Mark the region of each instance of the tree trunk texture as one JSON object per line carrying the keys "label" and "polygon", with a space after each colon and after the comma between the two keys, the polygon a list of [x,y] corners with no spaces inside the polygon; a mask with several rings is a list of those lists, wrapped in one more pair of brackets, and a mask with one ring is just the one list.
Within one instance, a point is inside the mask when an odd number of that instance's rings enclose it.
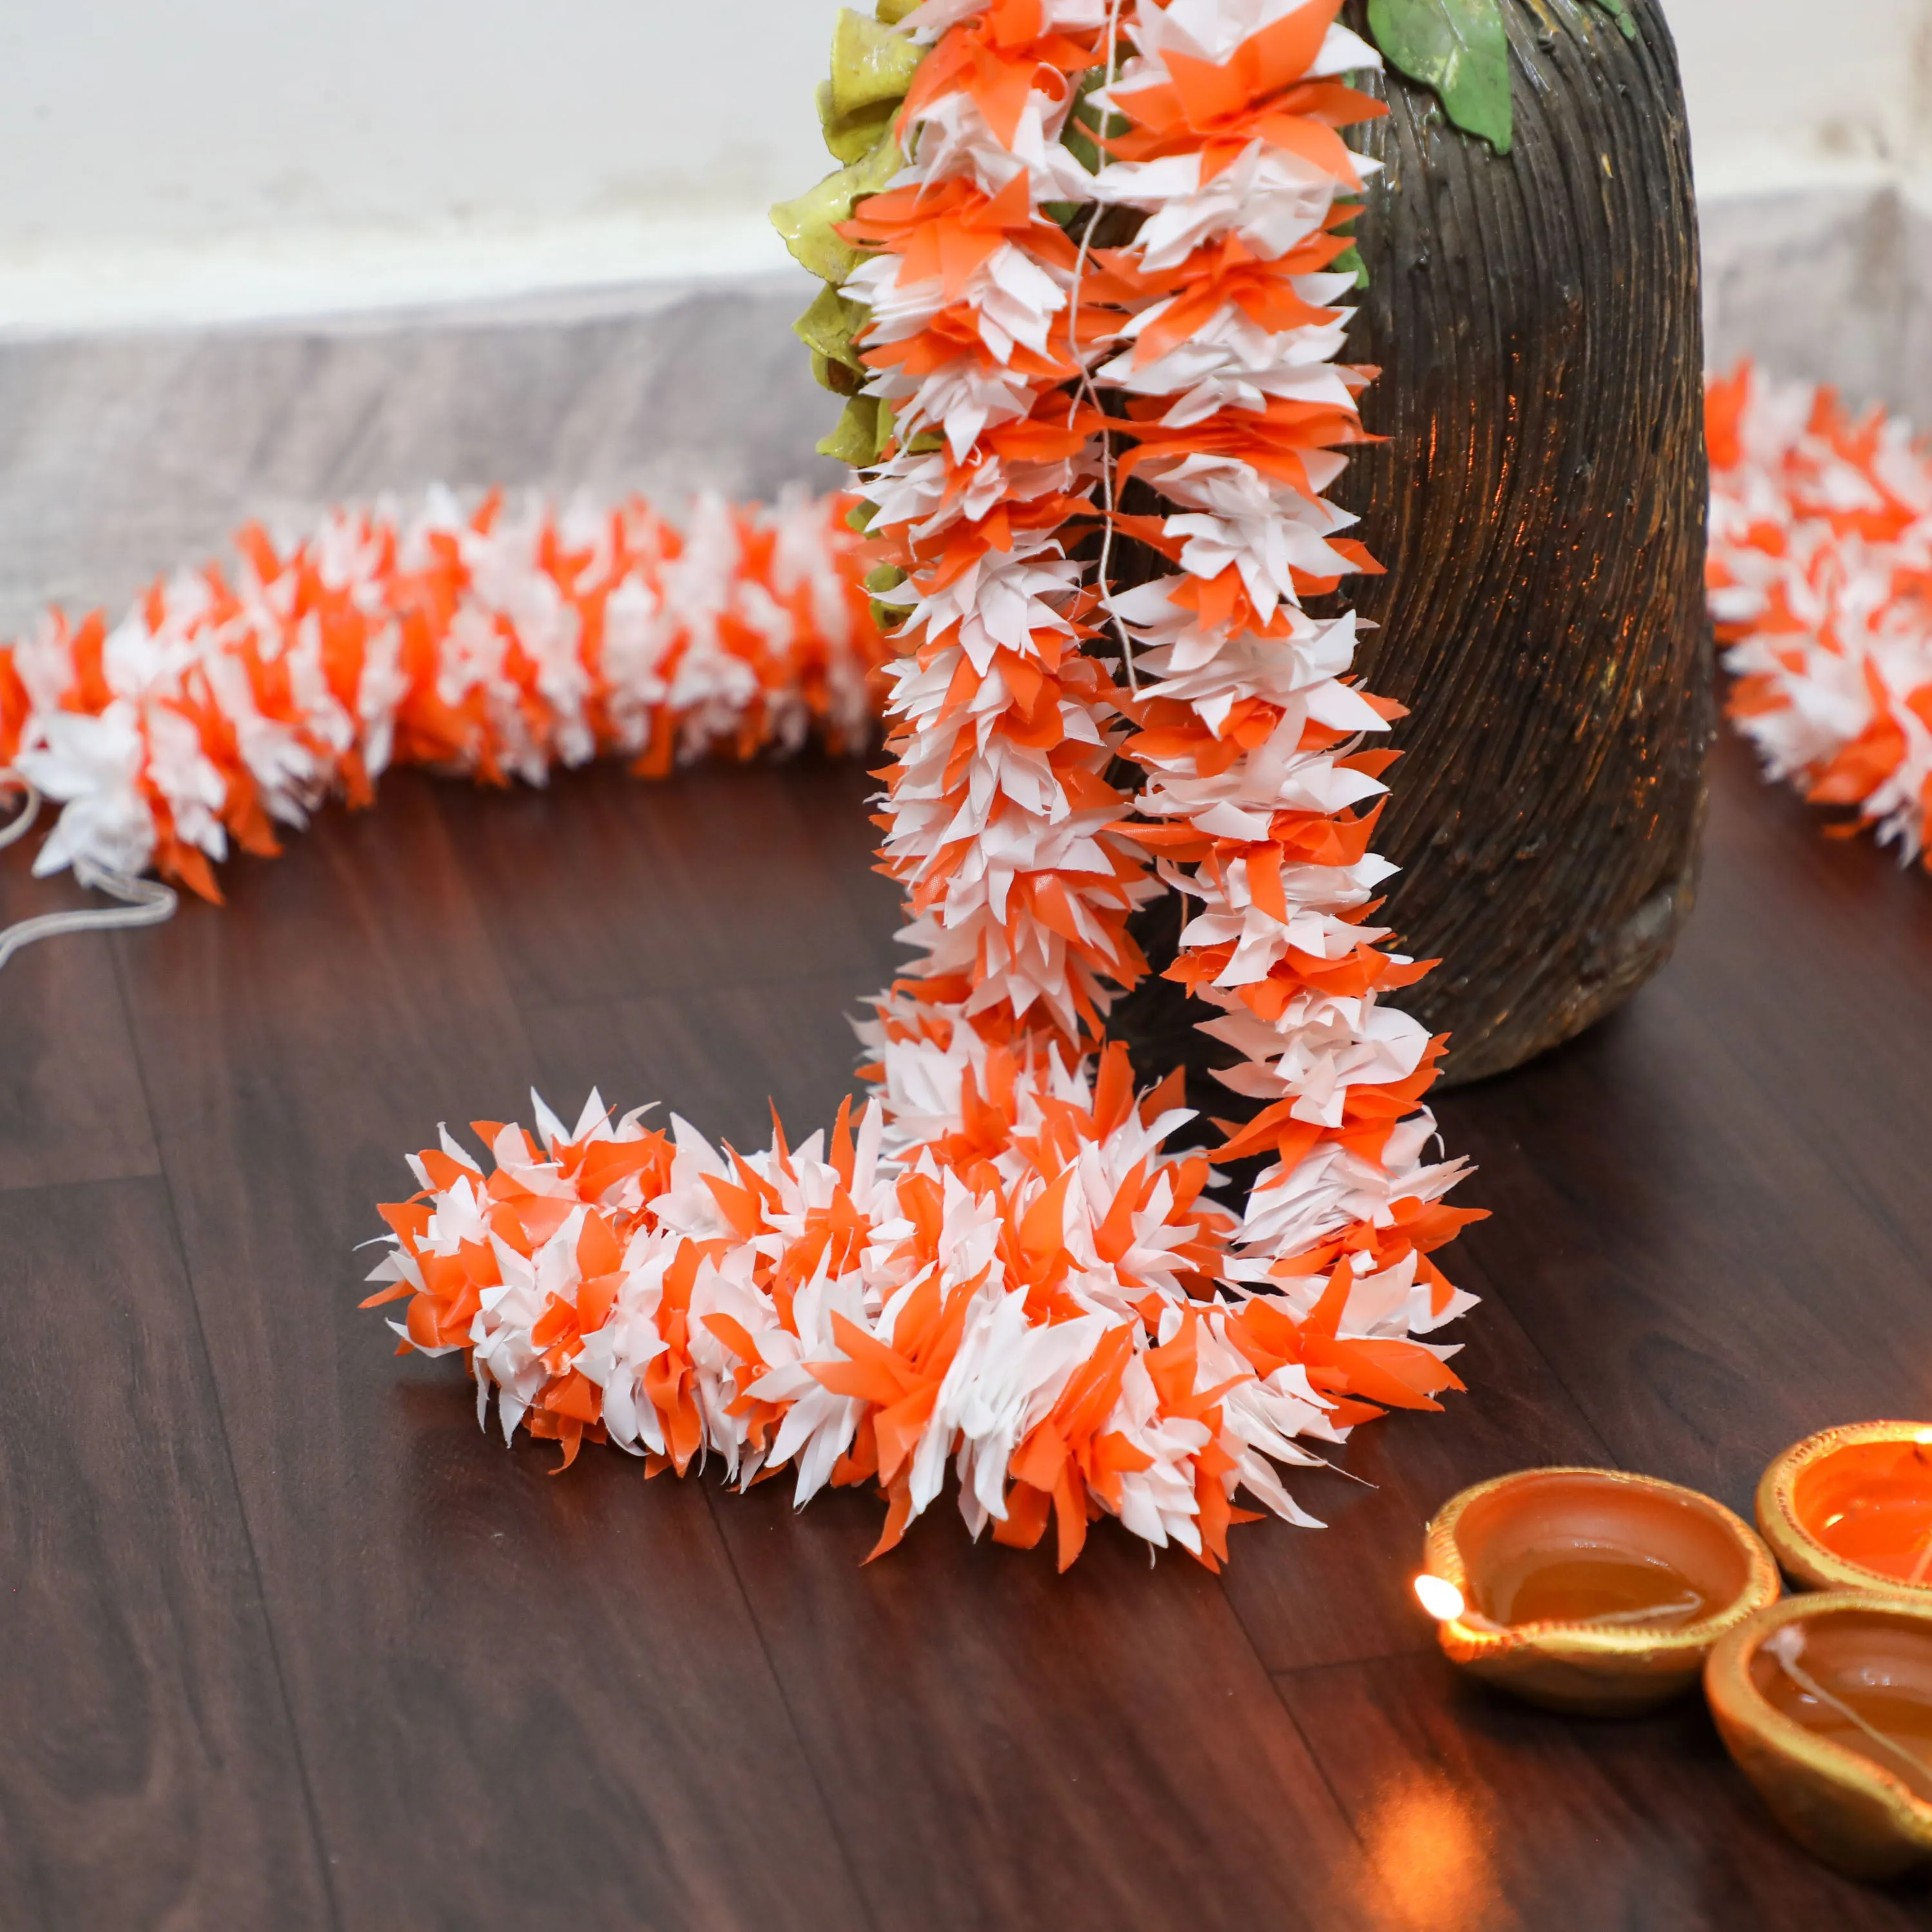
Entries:
{"label": "tree trunk texture", "polygon": [[[1358,451],[1334,494],[1388,574],[1347,581],[1369,632],[1359,662],[1369,688],[1412,707],[1390,740],[1403,752],[1372,846],[1402,866],[1382,913],[1405,952],[1444,964],[1394,1000],[1452,1038],[1448,1079],[1464,1082],[1508,1069],[1577,1034],[1617,1006],[1664,963],[1691,907],[1715,697],[1702,590],[1706,490],[1697,238],[1685,122],[1674,48],[1654,0],[1631,0],[1635,41],[1593,0],[1502,0],[1511,50],[1515,142],[1506,158],[1450,124],[1432,92],[1389,73],[1389,116],[1350,136],[1382,164],[1357,226],[1368,274],[1348,354],[1384,372],[1364,399],[1365,426],[1387,441]],[[1223,1053],[1190,1027],[1205,1011],[1172,982],[1150,977],[1120,1004],[1115,1025],[1150,1074],[1186,1062],[1192,1103],[1229,1114],[1234,1098],[1205,1076]],[[1184,908],[1171,894],[1140,914],[1136,930],[1156,972],[1173,958]],[[1344,18],[1361,32],[1364,0],[1352,0]]]}

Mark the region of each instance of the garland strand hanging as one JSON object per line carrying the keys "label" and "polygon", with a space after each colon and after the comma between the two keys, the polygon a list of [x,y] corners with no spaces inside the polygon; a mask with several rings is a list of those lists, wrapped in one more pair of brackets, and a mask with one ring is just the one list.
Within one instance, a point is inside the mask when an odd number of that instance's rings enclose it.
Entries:
{"label": "garland strand hanging", "polygon": [[[1468,1306],[1428,1257],[1474,1214],[1443,1204],[1463,1163],[1426,1159],[1435,1126],[1420,1102],[1441,1045],[1379,997],[1418,972],[1370,922],[1386,865],[1366,850],[1389,754],[1365,748],[1391,715],[1352,682],[1352,621],[1309,616],[1300,601],[1370,563],[1322,492],[1342,468],[1366,372],[1338,368],[1347,201],[1370,167],[1335,132],[1381,110],[1340,77],[1379,64],[1326,0],[932,0],[915,10],[884,0],[877,22],[845,15],[820,112],[843,172],[778,216],[796,252],[829,280],[800,327],[848,411],[832,446],[859,465],[874,585],[894,612],[882,858],[906,890],[914,964],[873,1004],[865,1106],[804,1141],[746,1154],[589,1102],[570,1127],[536,1101],[536,1129],[478,1122],[487,1166],[448,1134],[412,1160],[422,1192],[382,1210],[393,1234],[371,1301],[404,1300],[400,1346],[464,1358],[483,1418],[560,1442],[566,1465],[589,1436],[680,1472],[712,1456],[740,1485],[790,1466],[800,1504],[827,1484],[878,1484],[888,1504],[881,1552],[956,1479],[968,1529],[1074,1560],[1098,1516],[1218,1568],[1241,1492],[1291,1521],[1310,1522],[1280,1478],[1389,1405],[1426,1409],[1456,1382],[1433,1332]],[[1243,1058],[1228,1084],[1263,1105],[1221,1150],[1271,1156],[1238,1216],[1215,1202],[1208,1154],[1166,1145],[1189,1120],[1175,1075],[1142,1094],[1104,1024],[1112,1000],[1144,972],[1128,915],[1165,890],[1198,900],[1175,968]],[[1119,592],[1103,563],[1118,536],[1147,544],[1171,566],[1155,583]],[[1154,515],[1120,508],[1130,476],[1157,494]]]}

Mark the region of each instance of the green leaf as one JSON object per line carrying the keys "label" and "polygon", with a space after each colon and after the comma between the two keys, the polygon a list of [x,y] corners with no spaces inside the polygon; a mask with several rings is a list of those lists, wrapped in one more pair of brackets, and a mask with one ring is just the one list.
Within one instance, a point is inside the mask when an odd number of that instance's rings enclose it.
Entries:
{"label": "green leaf", "polygon": [[837,112],[832,82],[820,82],[815,96],[824,140],[828,150],[842,163],[850,163],[862,157],[890,131],[898,110],[898,100],[891,100],[842,116]]}
{"label": "green leaf", "polygon": [[821,289],[811,305],[794,324],[794,333],[816,353],[863,376],[866,369],[854,344],[854,338],[869,319],[870,310],[864,304],[845,298],[829,284]]}
{"label": "green leaf", "polygon": [[1615,19],[1625,38],[1634,43],[1638,39],[1638,28],[1624,0],[1596,0],[1596,3]]}
{"label": "green leaf", "polygon": [[862,158],[828,176],[795,200],[773,206],[770,219],[793,256],[820,279],[837,285],[844,283],[865,255],[835,232],[836,224],[849,219],[856,201],[880,191],[904,164],[896,142],[889,136]]}
{"label": "green leaf", "polygon": [[836,16],[832,43],[830,88],[834,112],[842,118],[904,98],[926,50],[890,27],[845,8]]}
{"label": "green leaf", "polygon": [[1466,131],[1487,140],[1499,155],[1510,152],[1512,126],[1508,46],[1498,0],[1369,0],[1368,21],[1372,36],[1384,57],[1405,74],[1434,88],[1451,122]]}
{"label": "green leaf", "polygon": [[816,446],[818,452],[855,469],[868,466],[875,460],[879,443],[879,408],[877,399],[861,394],[850,398],[836,428]]}
{"label": "green leaf", "polygon": [[1369,286],[1369,274],[1358,245],[1352,242],[1347,248],[1337,256],[1330,266],[1330,272],[1353,274],[1357,290]]}

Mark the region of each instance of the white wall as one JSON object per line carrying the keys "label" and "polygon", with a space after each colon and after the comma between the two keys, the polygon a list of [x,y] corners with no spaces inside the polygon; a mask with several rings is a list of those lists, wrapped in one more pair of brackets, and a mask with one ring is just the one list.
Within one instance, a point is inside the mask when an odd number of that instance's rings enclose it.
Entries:
{"label": "white wall", "polygon": [[[7,0],[0,10],[0,328],[46,328],[369,308],[783,267],[763,209],[824,170],[808,96],[822,68],[836,0]],[[1916,170],[1929,163],[1932,0],[1666,0],[1683,52],[1701,179],[1718,193]]]}
{"label": "white wall", "polygon": [[1932,0],[1664,0],[1682,61],[1700,191],[1706,196],[1858,182],[1887,176],[1909,182],[1932,167]]}
{"label": "white wall", "polygon": [[811,95],[824,71],[837,0],[6,0],[0,7],[0,327],[104,319],[190,319],[490,295],[669,274],[782,268],[786,260],[764,211],[826,171]]}

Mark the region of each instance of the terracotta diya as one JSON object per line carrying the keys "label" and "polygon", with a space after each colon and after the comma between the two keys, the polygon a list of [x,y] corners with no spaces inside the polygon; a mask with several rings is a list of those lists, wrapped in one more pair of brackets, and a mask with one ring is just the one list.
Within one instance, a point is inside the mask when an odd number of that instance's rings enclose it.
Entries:
{"label": "terracotta diya", "polygon": [[1786,1573],[1802,1588],[1827,1590],[1876,1590],[1915,1594],[1932,1604],[1932,1426],[1922,1422],[1876,1421],[1827,1430],[1789,1448],[1768,1466],[1760,1483],[1755,1504],[1758,1526]]}
{"label": "terracotta diya", "polygon": [[1609,1714],[1648,1710],[1692,1688],[1715,1641],[1779,1595],[1780,1579],[1768,1552],[1744,1521],[1709,1497],[1656,1478],[1604,1468],[1551,1468],[1519,1472],[1477,1485],[1450,1498],[1430,1524],[1417,1595],[1438,1622],[1441,1647],[1456,1664],[1530,1700],[1558,1710]]}
{"label": "terracotta diya", "polygon": [[1706,1672],[1708,1700],[1728,1750],[1785,1828],[1816,1855],[1858,1876],[1891,1877],[1932,1856],[1932,1606],[1924,1598],[1858,1591],[1795,1596],[1768,1608],[1729,1633],[1712,1650]]}

